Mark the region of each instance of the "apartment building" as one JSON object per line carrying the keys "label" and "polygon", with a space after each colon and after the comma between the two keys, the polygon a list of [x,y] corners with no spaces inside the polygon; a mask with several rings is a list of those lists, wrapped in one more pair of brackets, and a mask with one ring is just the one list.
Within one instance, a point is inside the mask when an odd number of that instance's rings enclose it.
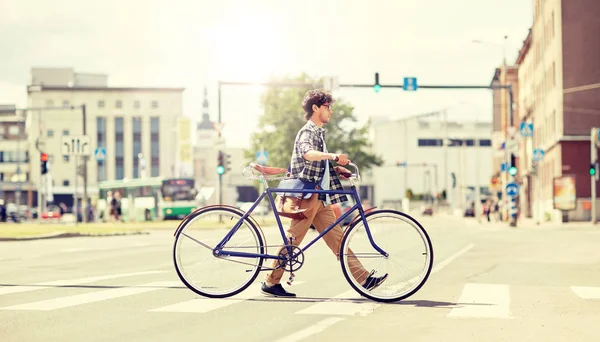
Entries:
{"label": "apartment building", "polygon": [[16,105],[0,105],[0,197],[6,204],[11,203],[15,203],[16,205],[27,204],[32,197],[34,188],[30,182],[29,148],[27,138],[25,131],[25,120],[22,112],[17,110]]}
{"label": "apartment building", "polygon": [[[518,104],[520,121],[533,123],[533,137],[520,139],[520,166],[518,179],[521,183],[521,213],[541,221],[589,220],[591,216],[591,185],[588,170],[590,162],[590,132],[592,127],[600,127],[600,46],[597,42],[597,37],[600,32],[600,22],[597,16],[600,11],[600,2],[593,0],[582,0],[574,1],[560,0],[546,1],[534,0],[534,15],[532,28],[524,42],[516,62],[518,67],[519,100]],[[576,194],[576,209],[568,211],[563,217],[563,212],[554,208],[554,178],[574,175]],[[545,153],[543,160],[536,162],[532,159],[534,149],[542,149]]]}
{"label": "apartment building", "polygon": [[[83,194],[83,178],[76,176],[77,168],[83,161],[62,154],[60,144],[62,136],[82,135],[84,123],[92,146],[92,151],[98,148],[105,148],[106,156],[105,160],[96,160],[92,154],[88,162],[88,192],[91,197],[97,194],[97,181],[140,177],[139,156],[140,152],[146,161],[148,176],[175,176],[177,161],[177,132],[178,118],[182,117],[182,96],[184,89],[178,88],[108,87],[106,76],[91,74],[76,74],[70,69],[32,68],[31,84],[28,88],[28,107],[41,109],[28,111],[27,121],[30,162],[32,184],[39,185],[39,152],[34,146],[40,146],[41,151],[49,154],[55,201],[63,201],[69,206],[76,189],[78,194]],[[85,124],[83,117],[82,104],[85,104]]]}

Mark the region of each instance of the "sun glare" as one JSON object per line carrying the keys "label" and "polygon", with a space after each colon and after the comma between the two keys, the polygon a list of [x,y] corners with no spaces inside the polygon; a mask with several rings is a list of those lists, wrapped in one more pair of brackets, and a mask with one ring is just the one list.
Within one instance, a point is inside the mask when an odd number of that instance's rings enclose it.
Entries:
{"label": "sun glare", "polygon": [[210,30],[211,52],[215,70],[218,74],[235,80],[255,82],[266,81],[270,74],[274,73],[281,64],[282,48],[276,29],[261,17],[250,13],[245,13],[235,16],[235,19],[221,23]]}

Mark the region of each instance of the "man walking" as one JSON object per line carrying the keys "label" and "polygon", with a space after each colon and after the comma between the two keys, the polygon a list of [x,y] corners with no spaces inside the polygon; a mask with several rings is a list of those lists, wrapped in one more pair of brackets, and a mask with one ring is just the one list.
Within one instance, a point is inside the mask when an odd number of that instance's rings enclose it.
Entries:
{"label": "man walking", "polygon": [[[333,112],[331,107],[334,101],[330,93],[320,90],[311,90],[306,93],[302,105],[307,122],[297,133],[291,158],[290,171],[292,177],[297,178],[304,182],[317,183],[322,190],[343,190],[340,179],[348,179],[342,174],[351,174],[349,170],[341,166],[333,166],[331,161],[335,161],[341,165],[347,165],[350,161],[346,154],[328,153],[325,142],[325,131],[322,126],[329,122]],[[301,205],[301,209],[307,209],[304,213],[307,218],[302,220],[292,220],[287,237],[291,244],[299,246],[312,223],[320,233],[336,221],[336,217],[331,204],[347,201],[346,195],[306,194],[303,199]],[[374,277],[375,270],[369,273],[356,258],[351,258],[349,262],[352,274],[359,284],[370,290],[375,288],[385,281],[387,274],[380,277]],[[280,281],[284,271],[282,267],[268,273],[262,287],[262,293],[280,297],[295,297],[296,295],[287,291],[281,286]],[[342,230],[339,224],[322,237],[339,260],[339,254],[342,235]],[[274,259],[272,268],[279,266],[279,261]]]}

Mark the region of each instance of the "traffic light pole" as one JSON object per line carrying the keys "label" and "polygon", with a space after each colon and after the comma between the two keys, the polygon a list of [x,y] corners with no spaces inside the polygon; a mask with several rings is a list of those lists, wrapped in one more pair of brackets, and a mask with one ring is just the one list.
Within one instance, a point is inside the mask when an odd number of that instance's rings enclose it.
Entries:
{"label": "traffic light pole", "polygon": [[596,206],[597,208],[596,201],[596,182],[598,170],[597,163],[598,156],[597,151],[596,141],[598,138],[598,128],[592,128],[591,130],[590,145],[590,149],[591,163],[593,163],[595,172],[593,175],[590,175],[591,191],[591,223],[596,225]]}
{"label": "traffic light pole", "polygon": [[[421,89],[438,89],[442,90],[455,89],[463,90],[486,89],[506,89],[509,94],[509,126],[514,127],[514,97],[512,84],[506,85],[417,85]],[[222,119],[221,112],[221,89],[223,85],[247,85],[258,86],[281,87],[308,88],[312,88],[318,85],[303,83],[290,83],[268,82],[257,83],[249,82],[228,82],[218,81],[218,121],[220,124]],[[379,83],[379,74],[375,73],[375,84],[340,84],[339,88],[371,88],[378,92],[383,88],[398,88],[405,89],[405,84],[394,84],[384,85]],[[510,216],[510,226],[516,226],[517,222],[517,214]],[[505,145],[505,163],[508,163],[509,157],[507,150],[506,138]],[[513,175],[508,175],[510,183],[516,179]],[[503,188],[503,200],[507,197],[505,188]]]}

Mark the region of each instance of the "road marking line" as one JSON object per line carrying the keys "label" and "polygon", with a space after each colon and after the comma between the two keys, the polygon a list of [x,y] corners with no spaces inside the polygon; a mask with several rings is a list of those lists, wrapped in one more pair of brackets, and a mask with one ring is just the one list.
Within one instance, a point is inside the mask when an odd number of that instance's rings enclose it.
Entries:
{"label": "road marking line", "polygon": [[70,307],[117,298],[163,289],[167,286],[172,286],[175,282],[168,281],[170,282],[160,281],[162,282],[154,282],[135,286],[118,288],[63,297],[17,305],[0,308],[0,310],[26,310],[47,311]]}
{"label": "road marking line", "polygon": [[[327,301],[315,304],[295,313],[298,314],[313,314],[330,315],[353,316],[357,315],[361,316],[365,316],[370,314],[381,305],[374,302],[363,302],[361,296],[361,302],[340,301],[339,299],[354,299],[359,294],[353,290],[349,290]],[[432,273],[438,272],[460,256],[466,253],[475,246],[474,244],[470,244],[439,263],[432,269]],[[418,277],[413,277],[410,280],[393,285],[388,288],[393,289],[400,289],[403,285],[412,283],[418,279]]]}
{"label": "road marking line", "polygon": [[162,273],[167,271],[145,271],[141,272],[125,273],[85,278],[69,280],[60,280],[37,283],[32,285],[14,286],[0,286],[0,295],[6,294],[26,292],[43,289],[46,289],[57,286],[65,286],[87,284],[99,281],[115,279],[125,277]]}
{"label": "road marking line", "polygon": [[583,299],[600,299],[600,287],[589,287],[575,286],[571,286],[572,291],[578,296]]}
{"label": "road marking line", "polygon": [[509,286],[504,284],[489,284],[467,283],[464,287],[461,295],[457,303],[460,307],[453,308],[447,316],[450,317],[475,317],[498,318],[511,318],[509,307],[510,301]]}
{"label": "road marking line", "polygon": [[[368,315],[381,305],[371,301],[363,301],[362,297],[356,298],[358,294],[355,290],[349,290],[326,301],[315,304],[297,312],[294,314],[306,314],[329,315],[353,316],[357,315],[362,316]],[[351,300],[359,300],[362,302],[351,302]]]}
{"label": "road marking line", "polygon": [[[235,296],[227,298],[213,298],[201,297],[194,299],[150,310],[150,312],[170,312],[193,313],[205,313],[251,299],[264,295],[260,290],[260,285],[256,285],[248,288],[241,293]],[[295,281],[293,285],[298,285],[304,283],[303,281]]]}
{"label": "road marking line", "polygon": [[281,339],[277,340],[277,342],[295,342],[303,340],[310,336],[318,333],[335,324],[336,323],[344,320],[344,318],[336,317],[330,317],[318,322],[311,326],[302,330],[296,332]]}
{"label": "road marking line", "polygon": [[452,255],[444,260],[433,267],[432,272],[433,273],[435,273],[446,267],[449,264],[460,256],[466,253],[470,250],[475,246],[474,244],[470,244]]}

